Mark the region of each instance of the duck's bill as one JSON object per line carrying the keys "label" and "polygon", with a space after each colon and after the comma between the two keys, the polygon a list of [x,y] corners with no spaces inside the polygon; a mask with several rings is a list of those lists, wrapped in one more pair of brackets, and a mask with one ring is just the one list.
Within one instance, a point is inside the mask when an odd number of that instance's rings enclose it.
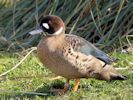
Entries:
{"label": "duck's bill", "polygon": [[30,35],[34,35],[42,33],[44,31],[40,28],[37,29],[30,32],[29,33]]}

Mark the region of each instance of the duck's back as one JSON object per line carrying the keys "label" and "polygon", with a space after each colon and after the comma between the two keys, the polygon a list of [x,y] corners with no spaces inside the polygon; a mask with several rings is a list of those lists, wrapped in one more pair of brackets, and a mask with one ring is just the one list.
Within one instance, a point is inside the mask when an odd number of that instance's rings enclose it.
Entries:
{"label": "duck's back", "polygon": [[66,34],[66,39],[69,43],[70,42],[71,45],[73,46],[74,50],[82,53],[86,55],[91,55],[99,59],[107,64],[111,64],[113,61],[109,56],[102,51],[96,47],[91,43],[81,37],[74,35],[70,34]]}

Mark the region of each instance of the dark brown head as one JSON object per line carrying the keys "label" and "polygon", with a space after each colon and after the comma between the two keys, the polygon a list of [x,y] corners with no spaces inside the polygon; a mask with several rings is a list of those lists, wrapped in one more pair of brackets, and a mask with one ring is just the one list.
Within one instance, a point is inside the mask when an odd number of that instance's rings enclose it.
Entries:
{"label": "dark brown head", "polygon": [[57,35],[61,34],[65,32],[65,27],[64,23],[60,17],[53,15],[47,15],[49,16],[45,16],[42,20],[40,24],[40,28],[36,30],[30,32],[31,36],[32,35],[43,32],[47,32],[49,36],[50,35]]}

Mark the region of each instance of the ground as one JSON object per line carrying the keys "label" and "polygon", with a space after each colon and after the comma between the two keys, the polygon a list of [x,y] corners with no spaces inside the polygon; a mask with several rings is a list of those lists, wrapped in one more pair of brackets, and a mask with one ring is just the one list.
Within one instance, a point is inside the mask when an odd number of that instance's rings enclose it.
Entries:
{"label": "ground", "polygon": [[[71,81],[71,83],[70,90],[64,95],[57,95],[51,92],[51,89],[55,88],[59,88],[63,87],[65,80],[64,78],[58,80],[52,81],[48,79],[57,75],[54,74],[42,65],[39,61],[36,56],[36,52],[34,52],[28,57],[26,59],[21,65],[9,73],[4,76],[0,77],[0,99],[7,99],[9,100],[10,98],[15,99],[20,99],[18,98],[25,99],[33,99],[40,100],[44,99],[53,100],[57,99],[58,100],[68,100],[66,99],[75,100],[103,100],[133,100],[133,71],[132,69],[128,69],[120,70],[120,72],[128,77],[128,79],[124,81],[115,81],[109,82],[92,79],[81,79],[80,86],[78,92],[74,93],[71,90],[75,82]],[[0,74],[10,69],[16,65],[24,56],[27,52],[19,53],[10,53],[0,52]],[[119,60],[113,65],[116,67],[121,67],[125,68],[125,67],[129,68],[133,68],[133,54],[131,53],[127,54],[123,54],[116,52],[114,52],[110,54],[113,58],[117,58]]]}

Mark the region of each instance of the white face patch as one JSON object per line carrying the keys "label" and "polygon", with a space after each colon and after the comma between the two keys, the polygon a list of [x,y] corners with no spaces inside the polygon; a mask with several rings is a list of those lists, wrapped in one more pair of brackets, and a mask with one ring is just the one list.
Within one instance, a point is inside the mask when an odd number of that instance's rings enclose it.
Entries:
{"label": "white face patch", "polygon": [[44,28],[45,27],[47,29],[49,29],[49,27],[48,23],[44,23],[42,24]]}
{"label": "white face patch", "polygon": [[62,27],[54,33],[54,35],[58,35],[62,33],[63,29],[63,27]]}

